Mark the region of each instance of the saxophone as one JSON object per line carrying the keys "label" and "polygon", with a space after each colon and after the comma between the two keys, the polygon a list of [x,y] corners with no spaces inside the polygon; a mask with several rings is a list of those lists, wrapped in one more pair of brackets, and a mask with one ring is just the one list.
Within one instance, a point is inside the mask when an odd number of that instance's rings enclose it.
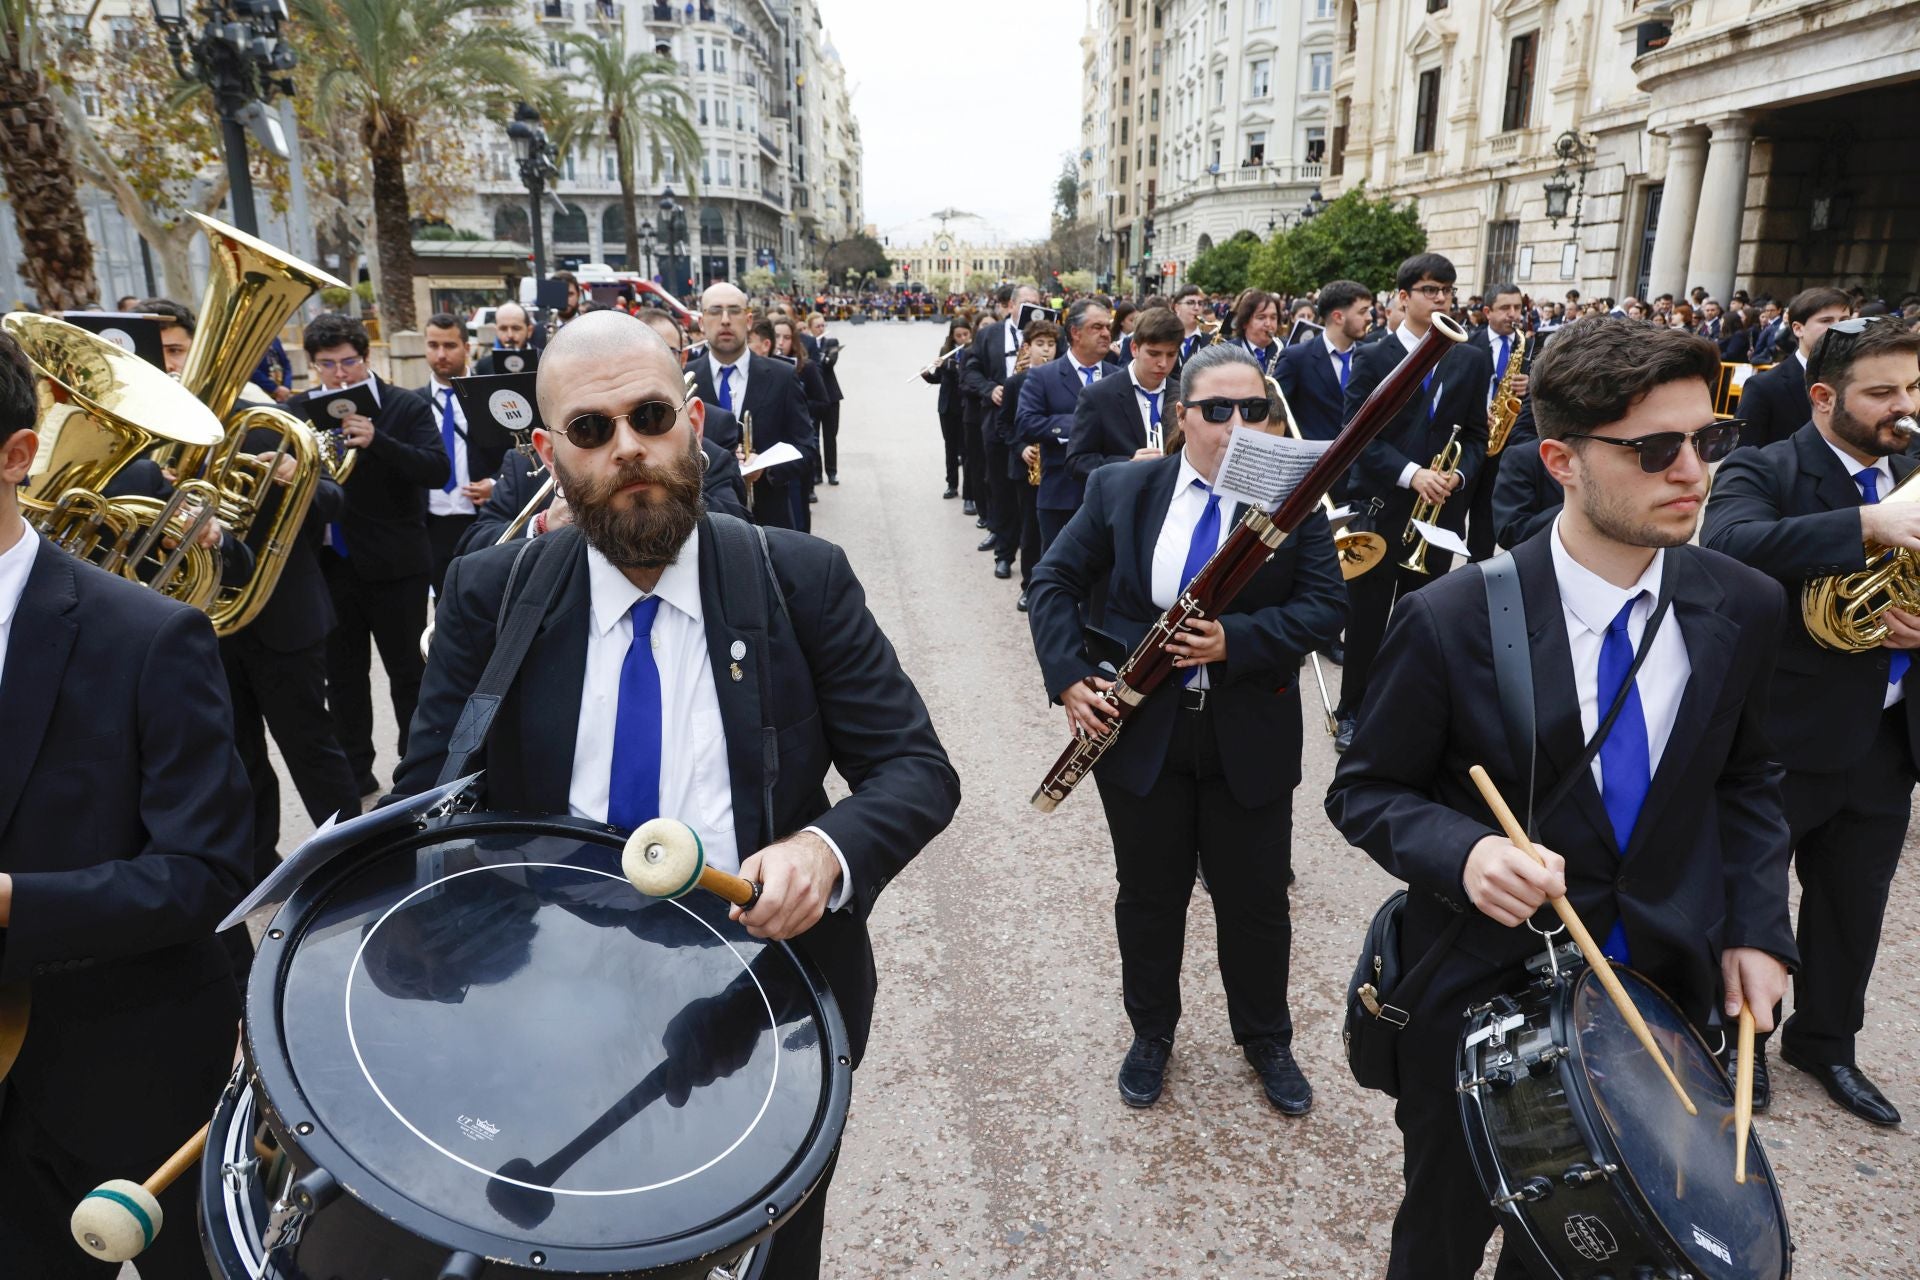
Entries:
{"label": "saxophone", "polygon": [[1525,330],[1516,325],[1513,348],[1506,369],[1497,385],[1488,414],[1489,437],[1486,456],[1491,457],[1498,455],[1504,448],[1523,406],[1522,400],[1513,391],[1513,381],[1523,370],[1527,347]]}

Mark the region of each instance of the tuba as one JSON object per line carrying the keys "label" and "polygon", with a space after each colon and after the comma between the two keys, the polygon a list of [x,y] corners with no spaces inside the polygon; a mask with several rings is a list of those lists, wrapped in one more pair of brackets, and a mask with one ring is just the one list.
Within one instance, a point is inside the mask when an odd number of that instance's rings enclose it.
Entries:
{"label": "tuba", "polygon": [[1486,456],[1490,458],[1498,455],[1504,448],[1523,406],[1522,400],[1513,391],[1513,380],[1523,372],[1528,343],[1524,328],[1516,326],[1513,348],[1509,355],[1507,368],[1496,387],[1488,412],[1489,434]]}
{"label": "tuba", "polygon": [[[1865,567],[1854,571],[1809,579],[1803,584],[1801,603],[1803,621],[1811,637],[1823,647],[1844,652],[1865,652],[1879,646],[1889,633],[1883,617],[1889,607],[1920,614],[1920,555],[1906,549],[1870,543],[1865,549]],[[1909,504],[1920,502],[1920,485],[1915,484],[1916,471],[1898,483],[1882,501]],[[1909,435],[1920,434],[1920,425],[1909,418],[1901,420],[1901,429]]]}
{"label": "tuba", "polygon": [[[1430,546],[1415,526],[1417,522],[1434,523],[1444,507],[1446,501],[1434,502],[1417,497],[1402,535],[1402,545],[1411,544],[1412,550],[1400,566],[1413,572],[1424,574],[1429,572],[1425,562]],[[1452,428],[1447,442],[1429,463],[1429,468],[1444,477],[1450,477],[1457,473],[1462,457],[1462,449],[1459,440],[1460,428],[1457,424]]]}

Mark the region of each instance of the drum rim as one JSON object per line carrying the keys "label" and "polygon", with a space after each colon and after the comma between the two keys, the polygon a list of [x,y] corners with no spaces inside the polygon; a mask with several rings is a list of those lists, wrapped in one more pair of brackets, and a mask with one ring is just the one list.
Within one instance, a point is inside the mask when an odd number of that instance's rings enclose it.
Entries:
{"label": "drum rim", "polygon": [[604,824],[563,816],[478,811],[421,818],[397,829],[384,829],[362,847],[344,851],[295,888],[276,910],[260,940],[246,994],[243,1036],[246,1075],[254,1088],[256,1109],[301,1173],[316,1167],[324,1169],[345,1188],[382,1189],[378,1203],[360,1192],[345,1190],[367,1211],[432,1244],[530,1267],[529,1254],[544,1255],[537,1269],[551,1273],[609,1274],[683,1265],[752,1243],[776,1230],[812,1193],[838,1148],[851,1101],[851,1047],[837,1000],[809,957],[786,942],[779,942],[815,1000],[827,1060],[824,1106],[812,1125],[810,1142],[763,1199],[703,1227],[652,1243],[604,1246],[538,1245],[460,1222],[420,1203],[370,1169],[317,1123],[304,1135],[294,1114],[311,1110],[290,1062],[278,1016],[282,978],[312,910],[342,878],[372,858],[445,839],[456,832],[480,835],[493,830],[572,837],[618,846],[626,833]]}

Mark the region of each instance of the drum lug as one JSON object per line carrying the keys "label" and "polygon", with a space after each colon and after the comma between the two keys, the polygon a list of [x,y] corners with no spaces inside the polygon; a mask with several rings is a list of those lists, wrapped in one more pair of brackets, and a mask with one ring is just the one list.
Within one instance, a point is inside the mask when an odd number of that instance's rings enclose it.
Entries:
{"label": "drum lug", "polygon": [[1577,1187],[1593,1181],[1609,1177],[1618,1172],[1618,1166],[1609,1162],[1595,1167],[1582,1164],[1575,1164],[1566,1169],[1561,1176],[1562,1183],[1569,1187]]}
{"label": "drum lug", "polygon": [[1563,1046],[1553,1046],[1527,1058],[1524,1064],[1530,1076],[1541,1077],[1550,1074],[1556,1062],[1569,1055],[1568,1049]]}
{"label": "drum lug", "polygon": [[260,1160],[250,1157],[239,1161],[222,1163],[221,1174],[224,1185],[231,1192],[237,1195],[252,1181],[259,1168]]}
{"label": "drum lug", "polygon": [[1503,1208],[1516,1202],[1534,1203],[1545,1199],[1551,1195],[1553,1190],[1553,1184],[1544,1177],[1535,1176],[1526,1180],[1513,1192],[1490,1200],[1490,1205],[1496,1209]]}
{"label": "drum lug", "polygon": [[466,1251],[461,1251],[451,1254],[438,1273],[437,1280],[478,1280],[487,1261],[482,1257]]}

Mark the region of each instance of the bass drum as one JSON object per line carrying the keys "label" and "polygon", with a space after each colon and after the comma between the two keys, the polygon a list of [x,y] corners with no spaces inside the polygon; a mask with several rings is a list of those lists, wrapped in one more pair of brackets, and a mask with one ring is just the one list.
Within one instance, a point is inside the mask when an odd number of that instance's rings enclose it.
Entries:
{"label": "bass drum", "polygon": [[790,947],[750,937],[712,894],[665,902],[642,897],[620,872],[621,836],[580,820],[446,814],[444,807],[371,825],[366,840],[317,865],[280,908],[262,940],[248,988],[243,1067],[215,1114],[202,1173],[202,1236],[214,1275],[227,1280],[526,1280],[536,1277],[750,1277],[765,1269],[766,1241],[819,1182],[843,1130],[852,1081],[844,1026],[827,987]]}
{"label": "bass drum", "polygon": [[1733,1089],[1717,1060],[1677,1007],[1643,977],[1622,967],[1615,970],[1700,1113],[1690,1117],[1596,978],[1569,949],[1557,972],[1540,975],[1524,991],[1469,1010],[1458,1059],[1460,1107],[1477,1174],[1502,1223],[1509,1249],[1518,1246],[1534,1274],[1572,1280],[1784,1280],[1791,1275],[1792,1249],[1782,1200],[1757,1135],[1750,1136],[1745,1185],[1734,1183]]}

